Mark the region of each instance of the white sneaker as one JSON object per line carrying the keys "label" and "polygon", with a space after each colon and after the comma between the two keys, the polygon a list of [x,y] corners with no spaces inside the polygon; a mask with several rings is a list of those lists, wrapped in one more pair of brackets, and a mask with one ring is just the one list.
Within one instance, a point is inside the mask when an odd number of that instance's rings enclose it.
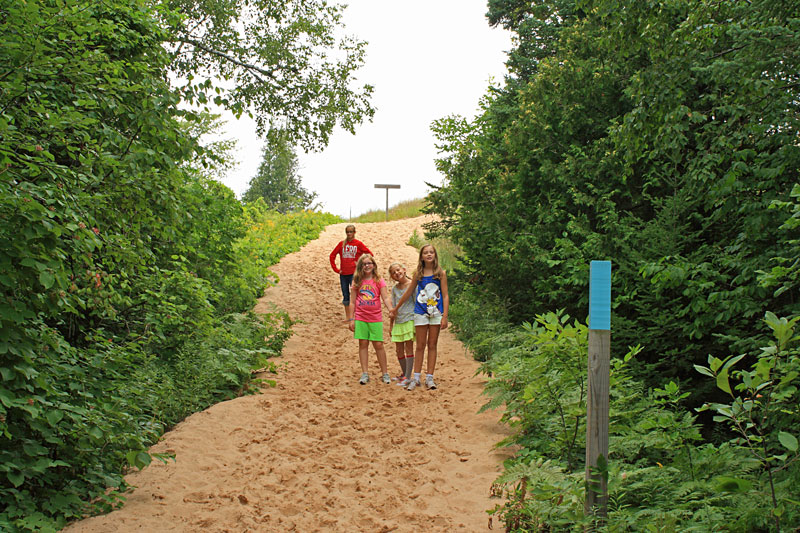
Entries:
{"label": "white sneaker", "polygon": [[392,383],[391,382],[391,379],[389,374],[388,373],[384,373],[382,377],[382,379],[383,383],[388,384]]}
{"label": "white sneaker", "polygon": [[359,380],[360,385],[364,385],[368,383],[369,381],[369,374],[365,372],[363,372]]}
{"label": "white sneaker", "polygon": [[413,391],[416,387],[420,385],[419,381],[414,379],[410,379],[408,384],[406,388],[406,390],[411,391]]}
{"label": "white sneaker", "polygon": [[438,389],[437,388],[437,386],[434,381],[433,376],[434,375],[427,375],[425,381],[427,389],[432,390]]}

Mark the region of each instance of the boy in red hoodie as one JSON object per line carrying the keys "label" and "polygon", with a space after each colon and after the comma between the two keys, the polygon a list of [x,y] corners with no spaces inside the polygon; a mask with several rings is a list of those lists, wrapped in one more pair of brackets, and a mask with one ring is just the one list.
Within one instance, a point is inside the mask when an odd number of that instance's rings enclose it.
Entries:
{"label": "boy in red hoodie", "polygon": [[[343,298],[342,303],[347,315],[347,309],[350,303],[350,286],[352,282],[357,260],[364,253],[375,255],[360,241],[355,239],[356,228],[351,224],[346,226],[345,230],[346,234],[346,239],[338,243],[329,256],[330,262],[332,269],[340,275],[340,281]],[[340,267],[337,268],[335,259],[338,254],[340,257]]]}

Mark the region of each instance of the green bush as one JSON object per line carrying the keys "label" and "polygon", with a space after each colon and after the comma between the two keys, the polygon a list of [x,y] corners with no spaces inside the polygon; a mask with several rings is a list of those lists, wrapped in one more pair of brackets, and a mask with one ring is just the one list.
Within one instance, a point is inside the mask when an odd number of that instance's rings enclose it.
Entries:
{"label": "green bush", "polygon": [[507,305],[502,300],[481,288],[467,283],[460,283],[457,277],[448,276],[449,288],[451,305],[449,314],[452,324],[452,329],[458,338],[468,346],[474,358],[479,361],[486,361],[496,352],[514,345],[519,339],[519,334],[511,322]]}
{"label": "green bush", "polygon": [[297,251],[309,241],[317,238],[324,227],[334,223],[343,222],[341,218],[330,214],[311,211],[300,211],[289,213],[284,215],[269,209],[261,198],[245,205],[245,223],[247,227],[247,233],[234,247],[235,253],[240,263],[248,266],[244,273],[245,279],[263,282],[274,276],[267,269],[278,262],[284,255]]}
{"label": "green bush", "polygon": [[[0,520],[0,531],[52,530],[75,518],[117,505],[127,467],[144,467],[152,458],[145,450],[172,424],[212,403],[253,390],[252,370],[271,367],[266,358],[279,353],[292,322],[278,310],[260,318],[247,314],[272,277],[266,267],[313,237],[334,217],[313,212],[277,219],[279,230],[260,235],[231,190],[214,180],[230,164],[229,143],[202,140],[213,129],[214,117],[195,110],[211,100],[239,115],[249,103],[262,127],[266,116],[292,116],[286,124],[294,139],[308,146],[324,144],[337,122],[348,130],[371,112],[367,99],[370,88],[354,92],[346,82],[361,63],[360,43],[348,42],[346,51],[331,36],[338,23],[337,8],[316,2],[280,21],[277,14],[247,21],[234,1],[191,10],[143,1],[0,1]],[[303,103],[263,96],[261,86],[230,92],[209,79],[223,71],[232,75],[243,63],[196,45],[176,55],[177,42],[195,37],[211,46],[228,46],[231,55],[282,72],[282,89],[302,99]],[[284,33],[287,47],[317,43],[313,52],[286,69],[274,63],[274,54],[249,39],[267,28]],[[308,89],[308,76],[336,71],[335,78]],[[349,106],[317,106],[312,103],[340,96]],[[193,24],[224,12],[219,25]],[[328,49],[342,50],[334,62],[328,61]],[[300,49],[291,48],[287,55],[299,59]],[[227,31],[248,24],[250,32]]]}
{"label": "green bush", "polygon": [[4,531],[31,530],[47,526],[62,527],[68,519],[81,517],[88,512],[106,511],[117,504],[119,494],[127,488],[122,476],[130,466],[144,467],[151,459],[146,451],[166,430],[190,414],[218,402],[241,394],[254,368],[272,368],[267,359],[278,354],[289,334],[291,322],[285,314],[277,313],[267,316],[231,315],[195,334],[168,358],[161,357],[139,341],[117,344],[98,338],[93,346],[80,350],[71,347],[54,331],[44,341],[50,348],[43,353],[36,374],[45,391],[13,399],[6,391],[1,408],[4,434],[16,436],[0,452],[0,470],[11,483],[0,485],[0,498],[4,503],[0,523]]}
{"label": "green bush", "polygon": [[[730,406],[714,402],[707,407],[720,413],[719,421],[745,430],[739,437],[720,444],[705,442],[695,416],[683,406],[688,395],[670,380],[662,388],[650,389],[633,377],[629,366],[640,347],[632,348],[625,356],[611,358],[608,482],[609,496],[607,531],[766,531],[797,523],[800,516],[796,430],[800,422],[797,393],[798,338],[794,336],[793,322],[769,317],[767,322],[775,332],[777,342],[764,350],[764,357],[780,367],[774,371],[773,394],[758,381],[755,372],[766,372],[766,362],[755,363],[752,372],[735,372],[739,392]],[[487,300],[481,296],[476,301],[472,289],[461,291],[450,308],[459,336],[484,360],[480,370],[490,376],[485,390],[490,399],[483,408],[502,408],[502,419],[512,430],[512,434],[497,445],[514,447],[513,457],[506,461],[504,472],[492,491],[506,500],[491,511],[511,531],[578,531],[593,523],[584,513],[584,499],[587,327],[560,312],[537,316],[536,323],[517,326],[501,323],[475,322],[474,306]],[[718,361],[705,371],[721,384],[724,361]],[[771,426],[765,426],[764,410],[772,406]],[[760,386],[764,397],[752,400]],[[733,362],[724,370],[732,372]]]}
{"label": "green bush", "polygon": [[697,407],[712,390],[693,369],[693,364],[703,364],[707,354],[747,353],[754,357],[764,338],[752,324],[768,310],[785,317],[800,314],[798,229],[796,203],[800,163],[798,96],[798,56],[784,53],[800,45],[795,3],[758,0],[747,2],[656,1],[556,0],[543,3],[489,2],[489,20],[510,30],[516,38],[508,60],[511,74],[500,87],[490,88],[474,121],[448,116],[433,123],[441,155],[436,165],[446,178],[430,195],[431,211],[439,216],[436,232],[450,236],[468,256],[467,268],[490,291],[510,301],[517,324],[559,307],[581,320],[586,317],[589,261],[607,258],[613,262],[614,345],[620,349],[643,340],[644,350],[633,364],[638,376],[654,387],[664,375],[683,383],[691,382],[690,399]]}
{"label": "green bush", "polygon": [[0,9],[0,70],[0,290],[0,528],[4,531],[51,529],[78,517],[112,507],[125,487],[123,476],[127,468],[144,466],[151,458],[145,451],[166,429],[191,413],[251,389],[251,370],[271,367],[265,359],[280,352],[292,322],[278,311],[260,318],[245,315],[270,280],[266,267],[313,238],[335,217],[312,212],[279,219],[275,232],[263,234],[248,226],[247,213],[229,189],[209,178],[218,160],[191,130],[201,117],[178,110],[178,99],[166,82],[167,54],[158,17],[140,5],[115,1],[97,3],[5,2]]}

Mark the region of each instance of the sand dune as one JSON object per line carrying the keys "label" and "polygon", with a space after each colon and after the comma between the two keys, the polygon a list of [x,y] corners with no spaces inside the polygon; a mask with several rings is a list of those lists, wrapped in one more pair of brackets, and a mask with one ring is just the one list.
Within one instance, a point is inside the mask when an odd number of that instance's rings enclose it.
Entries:
{"label": "sand dune", "polygon": [[[273,302],[301,321],[277,362],[279,369],[276,388],[265,388],[262,394],[223,402],[186,419],[163,437],[151,451],[175,453],[176,462],[154,464],[142,471],[131,473],[127,479],[136,487],[121,510],[73,524],[67,532],[179,531],[183,532],[362,531],[377,532],[438,531],[488,531],[488,510],[498,502],[489,497],[490,486],[500,471],[504,454],[492,446],[504,436],[498,413],[475,414],[486,398],[481,397],[483,378],[474,376],[477,365],[447,329],[441,336],[436,374],[439,390],[407,390],[380,382],[377,361],[370,347],[371,383],[360,387],[357,345],[345,324],[337,275],[329,267],[328,254],[344,235],[344,223],[328,227],[317,240],[283,259],[273,270],[281,277],[278,285],[267,290],[256,310]],[[374,251],[382,276],[391,262],[400,261],[412,268],[418,252],[405,244],[414,229],[419,229],[426,217],[398,221],[357,225],[357,237]],[[386,343],[390,374],[399,373],[393,345]]]}

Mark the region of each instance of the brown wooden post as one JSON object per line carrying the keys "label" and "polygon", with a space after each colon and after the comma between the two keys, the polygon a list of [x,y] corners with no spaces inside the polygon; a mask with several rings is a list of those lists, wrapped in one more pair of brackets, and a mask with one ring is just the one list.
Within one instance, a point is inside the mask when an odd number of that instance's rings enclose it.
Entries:
{"label": "brown wooden post", "polygon": [[[610,351],[610,331],[589,330],[588,359],[587,435],[586,454],[586,481],[587,485],[585,507],[586,513],[602,517],[606,517],[608,500],[607,483],[607,475],[603,472],[607,469],[608,446]],[[598,458],[601,466],[598,471]]]}
{"label": "brown wooden post", "polygon": [[587,515],[594,515],[600,523],[604,522],[607,515],[608,492],[607,487],[608,453],[609,408],[610,352],[610,309],[611,265],[610,261],[592,261],[590,267],[590,308],[589,312],[587,408],[586,465],[585,475],[586,485],[585,511]]}
{"label": "brown wooden post", "polygon": [[389,189],[398,189],[402,187],[397,184],[375,184],[374,187],[377,188],[386,188],[386,221],[388,221],[388,205],[389,207],[388,199],[388,195]]}

